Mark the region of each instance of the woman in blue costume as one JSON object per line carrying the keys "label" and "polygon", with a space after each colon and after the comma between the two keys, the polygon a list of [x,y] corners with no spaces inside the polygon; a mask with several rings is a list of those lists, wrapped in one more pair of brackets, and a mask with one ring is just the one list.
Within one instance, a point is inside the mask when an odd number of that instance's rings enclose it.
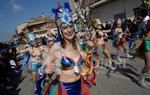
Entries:
{"label": "woman in blue costume", "polygon": [[143,68],[139,77],[138,84],[142,87],[146,87],[145,80],[145,74],[149,72],[150,68],[150,18],[147,22],[146,26],[145,24],[146,32],[144,33],[144,37],[139,40],[137,45],[135,46],[135,50],[139,48],[140,46],[142,50],[144,56],[145,64],[144,68]]}
{"label": "woman in blue costume", "polygon": [[42,52],[36,41],[34,41],[30,42],[30,43],[32,47],[33,48],[29,48],[29,47],[24,49],[24,50],[19,51],[19,53],[22,53],[29,52],[31,57],[30,56],[30,60],[31,64],[28,65],[31,65],[32,78],[33,82],[33,86],[35,91],[34,92],[36,91],[36,87],[35,86],[37,79],[38,73],[37,73],[39,69],[42,65]]}
{"label": "woman in blue costume", "polygon": [[57,77],[46,87],[44,91],[44,95],[90,95],[90,83],[85,80],[87,78],[83,79],[82,76],[82,75],[86,76],[88,74],[94,69],[92,68],[88,68],[83,70],[83,68],[86,68],[86,66],[83,61],[84,57],[85,57],[85,53],[83,53],[80,49],[76,39],[74,24],[72,20],[72,17],[71,10],[68,6],[68,3],[66,3],[65,2],[64,7],[60,7],[57,9],[55,9],[56,16],[56,20],[60,34],[62,39],[61,39],[60,43],[54,43],[50,50],[49,54],[50,58],[48,62],[47,60],[47,64],[45,70],[46,74],[53,76],[53,74],[57,74]]}

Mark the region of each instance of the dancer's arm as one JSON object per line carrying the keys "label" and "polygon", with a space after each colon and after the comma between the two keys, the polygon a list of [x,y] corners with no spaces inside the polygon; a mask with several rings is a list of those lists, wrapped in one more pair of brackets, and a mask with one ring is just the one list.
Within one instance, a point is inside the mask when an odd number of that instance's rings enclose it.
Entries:
{"label": "dancer's arm", "polygon": [[142,39],[139,39],[136,44],[134,48],[136,50],[142,45],[143,41]]}
{"label": "dancer's arm", "polygon": [[47,62],[45,63],[46,65],[46,70],[44,71],[48,74],[51,74],[55,72],[56,73],[57,73],[56,70],[56,65],[59,61],[60,51],[59,53],[60,50],[58,46],[59,45],[53,45],[49,50],[49,52],[48,57],[49,55]]}
{"label": "dancer's arm", "polygon": [[107,33],[112,32],[110,29],[108,30],[103,30],[103,33]]}
{"label": "dancer's arm", "polygon": [[26,48],[26,49],[18,51],[16,52],[21,54],[22,53],[28,52],[31,52],[31,49],[30,48]]}

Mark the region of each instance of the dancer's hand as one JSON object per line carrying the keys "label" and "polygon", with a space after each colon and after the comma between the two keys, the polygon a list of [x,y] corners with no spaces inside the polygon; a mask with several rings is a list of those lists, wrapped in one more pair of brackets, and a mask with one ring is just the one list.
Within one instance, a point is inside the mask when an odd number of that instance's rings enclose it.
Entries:
{"label": "dancer's hand", "polygon": [[48,64],[47,63],[45,70],[46,74],[51,74],[55,72],[56,70],[56,64],[52,63]]}

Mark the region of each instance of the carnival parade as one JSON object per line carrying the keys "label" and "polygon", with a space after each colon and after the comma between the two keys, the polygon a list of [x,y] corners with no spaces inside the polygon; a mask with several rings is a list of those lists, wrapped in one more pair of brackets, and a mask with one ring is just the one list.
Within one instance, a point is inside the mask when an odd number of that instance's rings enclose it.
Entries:
{"label": "carnival parade", "polygon": [[[15,33],[12,38],[3,37],[3,32],[0,32],[1,39],[0,44],[0,95],[150,95],[150,0],[130,0],[132,1],[124,0],[49,0],[33,2],[33,0],[24,2],[25,1],[10,0],[9,4],[12,6],[12,19],[8,21],[14,23],[16,21],[23,24],[16,25]],[[0,6],[7,10],[5,6],[8,0],[4,1],[0,0]],[[1,31],[4,31],[4,28],[8,29],[10,23],[6,22],[7,26],[4,26],[6,23],[0,24],[2,26]],[[31,11],[31,12],[25,10],[27,2],[33,4],[38,8],[29,5],[27,9]],[[2,15],[3,11],[0,11],[0,19],[3,20],[6,16]],[[22,11],[27,12],[25,16],[18,14]],[[37,16],[36,11],[39,15],[41,12],[41,16]],[[32,14],[36,15],[34,19]],[[120,12],[122,6],[123,11]],[[45,9],[46,5],[49,8]],[[132,10],[129,9],[132,5]],[[15,16],[17,20],[13,19]],[[21,23],[21,16],[23,20]],[[137,5],[141,5],[138,8]],[[26,21],[25,19],[30,19]]]}

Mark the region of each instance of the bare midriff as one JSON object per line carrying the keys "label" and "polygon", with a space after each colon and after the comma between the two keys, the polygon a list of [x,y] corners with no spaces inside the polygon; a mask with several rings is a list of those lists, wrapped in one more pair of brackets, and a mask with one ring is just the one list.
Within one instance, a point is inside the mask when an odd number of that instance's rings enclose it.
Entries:
{"label": "bare midriff", "polygon": [[72,69],[69,70],[62,70],[60,76],[60,81],[63,82],[68,83],[76,81],[80,79],[80,75],[73,72],[75,71]]}

